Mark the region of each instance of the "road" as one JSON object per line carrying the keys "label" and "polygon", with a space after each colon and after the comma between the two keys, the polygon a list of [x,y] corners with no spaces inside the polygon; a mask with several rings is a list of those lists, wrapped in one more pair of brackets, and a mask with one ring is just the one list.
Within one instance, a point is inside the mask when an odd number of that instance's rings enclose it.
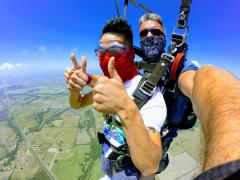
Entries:
{"label": "road", "polygon": [[14,120],[20,133],[24,140],[27,146],[33,157],[37,163],[40,167],[46,174],[51,180],[56,180],[58,179],[48,167],[48,166],[45,165],[42,161],[36,154],[33,149],[30,142],[27,139],[20,125],[16,119],[15,116],[14,111],[12,111]]}

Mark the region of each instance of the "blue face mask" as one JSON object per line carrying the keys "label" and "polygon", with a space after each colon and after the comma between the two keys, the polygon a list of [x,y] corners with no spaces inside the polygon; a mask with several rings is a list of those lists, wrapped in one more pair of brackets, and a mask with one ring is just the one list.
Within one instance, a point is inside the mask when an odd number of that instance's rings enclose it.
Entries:
{"label": "blue face mask", "polygon": [[140,41],[140,45],[143,51],[145,56],[144,60],[148,62],[157,62],[159,61],[162,54],[163,53],[165,52],[166,41],[165,36],[149,36],[151,37],[146,37]]}

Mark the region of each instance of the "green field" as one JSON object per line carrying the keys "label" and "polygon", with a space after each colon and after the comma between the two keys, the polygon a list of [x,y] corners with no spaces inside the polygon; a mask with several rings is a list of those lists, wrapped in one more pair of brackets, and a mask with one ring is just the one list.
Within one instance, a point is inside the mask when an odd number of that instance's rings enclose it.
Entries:
{"label": "green field", "polygon": [[[97,179],[103,175],[100,169],[100,162],[101,148],[96,137],[96,132],[101,129],[103,122],[103,118],[101,114],[94,111],[91,106],[77,110],[70,108],[68,102],[68,91],[63,83],[39,83],[39,85],[33,82],[28,82],[20,86],[15,86],[5,95],[9,97],[7,103],[12,111],[12,118],[8,121],[0,122],[0,136],[2,137],[0,145],[0,160],[3,164],[0,168],[0,177],[6,179],[31,179],[42,180],[49,179],[34,159],[26,143],[23,139],[19,132],[18,125],[19,124],[34,152],[44,164],[48,166],[51,170],[58,178],[63,180],[67,179],[71,180],[84,179]],[[83,94],[89,92],[90,88],[85,88]]]}

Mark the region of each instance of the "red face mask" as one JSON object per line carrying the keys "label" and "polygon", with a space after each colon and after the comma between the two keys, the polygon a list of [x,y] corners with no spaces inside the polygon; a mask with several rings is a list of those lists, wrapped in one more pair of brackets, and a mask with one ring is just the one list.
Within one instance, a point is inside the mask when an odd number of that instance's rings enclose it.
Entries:
{"label": "red face mask", "polygon": [[[134,64],[134,60],[135,54],[133,49],[131,49],[125,54],[127,55],[123,55],[115,57],[114,64],[115,67],[117,71],[123,82],[125,82],[131,79],[137,75],[137,68]],[[100,62],[100,66],[105,76],[110,77],[108,70],[108,63],[111,57],[109,53],[107,52],[104,56],[100,56],[99,58]]]}

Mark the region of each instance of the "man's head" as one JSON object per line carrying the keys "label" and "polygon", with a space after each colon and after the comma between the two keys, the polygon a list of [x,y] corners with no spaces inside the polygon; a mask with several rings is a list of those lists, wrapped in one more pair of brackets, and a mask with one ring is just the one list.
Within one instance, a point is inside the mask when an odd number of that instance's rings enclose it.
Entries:
{"label": "man's head", "polygon": [[137,69],[134,65],[134,55],[135,57],[134,51],[132,47],[133,39],[133,35],[132,30],[130,26],[126,20],[119,17],[114,17],[107,21],[107,22],[102,31],[101,37],[100,39],[98,48],[95,51],[97,56],[99,57],[101,69],[102,69],[105,75],[109,77],[108,68],[108,63],[110,59],[111,55],[115,57],[115,68],[117,69],[118,73],[124,82],[128,80],[133,78],[137,73]]}
{"label": "man's head", "polygon": [[149,14],[145,14],[140,18],[139,23],[139,28],[140,34],[139,32],[140,38],[140,44],[145,56],[145,60],[149,62],[156,62],[160,60],[161,54],[165,52],[166,41],[165,38],[165,31],[162,20],[161,16],[156,14],[151,13]]}
{"label": "man's head", "polygon": [[133,41],[133,35],[131,27],[126,20],[120,17],[114,17],[107,21],[102,31],[100,42],[101,43],[105,43],[116,41],[125,45],[129,47],[132,47]]}
{"label": "man's head", "polygon": [[[152,29],[156,29],[161,31],[161,34],[166,35],[165,29],[163,25],[162,19],[160,15],[152,13],[148,14],[145,14],[140,17],[139,21],[139,25],[140,33],[144,30]],[[149,32],[148,33],[146,36],[150,36],[153,35],[151,36],[155,35]],[[145,37],[140,35],[140,38]]]}

